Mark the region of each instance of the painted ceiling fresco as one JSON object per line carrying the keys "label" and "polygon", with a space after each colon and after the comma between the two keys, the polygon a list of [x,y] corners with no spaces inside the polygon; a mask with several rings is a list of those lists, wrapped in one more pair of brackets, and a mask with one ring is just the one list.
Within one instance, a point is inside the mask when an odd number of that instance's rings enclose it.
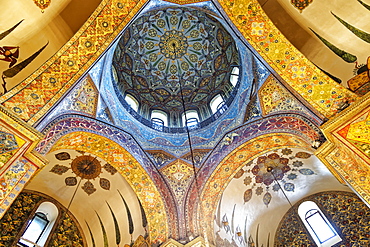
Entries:
{"label": "painted ceiling fresco", "polygon": [[[356,96],[331,80],[299,53],[270,22],[256,0],[241,0],[197,3],[183,8],[159,0],[147,1],[110,0],[102,2],[83,28],[51,59],[29,78],[0,97],[0,101],[11,113],[33,125],[45,135],[36,150],[51,162],[29,182],[29,178],[36,172],[35,166],[25,158],[16,160],[1,179],[2,203],[0,213],[4,212],[26,183],[29,189],[39,190],[53,197],[72,211],[80,223],[89,244],[99,246],[159,245],[171,237],[185,242],[195,235],[203,235],[218,246],[230,244],[244,246],[258,240],[258,232],[263,232],[264,245],[273,239],[278,222],[289,207],[284,194],[294,203],[306,195],[324,190],[350,190],[338,182],[313,154],[312,143],[323,138],[318,125],[338,112],[343,102],[351,103]],[[199,76],[211,78],[213,90],[224,80],[233,62],[239,63],[235,57],[236,52],[243,66],[240,86],[234,101],[226,112],[205,128],[191,132],[190,137],[185,134],[168,134],[145,127],[123,108],[113,86],[112,58],[121,58],[117,75],[132,84],[130,91],[153,86],[157,81],[146,81],[138,75],[142,73],[148,78],[170,78],[166,91],[152,92],[144,97],[146,102],[152,101],[163,106],[163,102],[179,92],[180,71],[184,80]],[[194,103],[206,99],[192,94],[206,88],[209,81],[198,78],[199,82],[189,81],[188,99]],[[6,141],[2,141],[3,154],[17,150],[11,135],[4,134]],[[120,41],[113,41],[138,12],[137,19],[143,30],[136,27],[126,29]],[[234,41],[225,33],[240,34],[244,36]],[[226,26],[213,31],[212,26],[217,21]],[[131,51],[123,47],[128,42],[132,42]],[[197,40],[199,36],[208,36],[205,40]],[[231,21],[236,27],[225,25]],[[272,71],[280,76],[269,76]],[[143,59],[136,56],[144,53]],[[171,64],[176,58],[179,63]],[[190,138],[193,145],[190,151]]]}
{"label": "painted ceiling fresco", "polygon": [[[33,213],[42,201],[55,201],[49,197],[40,193],[36,193],[30,191],[22,192],[11,207],[0,221],[2,227],[2,231],[0,239],[2,246],[16,246],[18,241],[19,235],[21,233],[24,226],[30,219]],[[60,211],[59,213],[61,220],[57,224],[55,228],[56,229],[51,235],[48,246],[71,246],[82,247],[86,241],[81,231],[79,224],[74,217],[66,213],[65,208],[58,203],[57,206]]]}
{"label": "painted ceiling fresco", "polygon": [[[51,163],[41,171],[40,177],[33,179],[27,188],[31,190],[37,188],[42,184],[48,184],[40,191],[46,194],[52,196],[66,207],[70,207],[83,230],[88,246],[115,246],[119,245],[125,246],[135,242],[147,243],[146,238],[149,232],[148,223],[152,220],[148,220],[144,210],[138,198],[129,185],[112,165],[92,154],[82,151],[65,149],[52,152],[47,155]],[[57,195],[54,194],[54,190],[58,191]]]}
{"label": "painted ceiling fresco", "polygon": [[[338,0],[335,4],[330,4],[320,1],[304,0],[292,1],[278,0],[277,4],[282,11],[275,11],[278,7],[272,8],[272,4],[263,6],[269,16],[288,39],[294,40],[298,33],[306,36],[302,39],[296,39],[296,46],[300,48],[301,52],[335,81],[347,87],[352,91],[359,95],[363,95],[369,91],[370,85],[369,68],[370,30],[365,22],[363,22],[363,18],[370,18],[370,6],[368,2],[359,0],[353,1]],[[276,21],[281,18],[286,14],[292,17],[291,21]]]}
{"label": "painted ceiling fresco", "polygon": [[163,9],[151,10],[140,16],[124,31],[114,53],[113,66],[118,76],[117,85],[123,96],[127,93],[132,95],[139,101],[140,107],[145,108],[162,110],[170,114],[179,114],[183,112],[182,100],[184,100],[186,110],[197,109],[204,118],[210,115],[207,105],[216,94],[223,93],[226,102],[228,92],[233,87],[228,79],[234,65],[239,66],[239,55],[233,38],[217,19],[213,17],[214,13],[208,13],[194,9],[182,7],[171,7]]}
{"label": "painted ceiling fresco", "polygon": [[[278,223],[273,219],[280,219],[290,207],[290,203],[294,204],[306,194],[308,190],[312,193],[328,190],[338,189],[347,191],[348,188],[340,184],[331,174],[327,169],[315,156],[308,152],[301,149],[291,148],[282,148],[259,156],[241,167],[227,186],[219,202],[214,221],[215,226],[214,230],[216,235],[216,246],[230,246],[224,243],[234,244],[234,246],[249,246],[253,243],[255,244],[259,242],[259,246],[266,245],[268,242],[273,243],[275,231]],[[268,167],[273,167],[272,171],[268,171]]]}
{"label": "painted ceiling fresco", "polygon": [[349,123],[336,131],[341,138],[343,140],[350,143],[354,151],[358,153],[363,157],[368,160],[370,160],[370,127],[369,123],[370,119],[370,113],[369,109],[366,109]]}
{"label": "painted ceiling fresco", "polygon": [[[112,122],[111,119],[121,128],[133,134],[138,142],[147,150],[158,150],[158,147],[165,148],[165,150],[178,158],[189,152],[189,143],[186,133],[168,134],[145,127],[136,120],[137,116],[133,117],[121,104],[122,97],[118,97],[111,93],[115,91],[112,70],[103,68],[109,68],[110,64],[115,55],[121,48],[122,44],[118,43],[114,54],[114,47],[105,55],[104,59],[105,63],[98,62],[91,70],[91,75],[96,85],[101,85],[99,90],[104,104],[97,110],[105,121]],[[208,149],[213,147],[224,133],[243,122],[243,114],[239,114],[244,111],[244,104],[249,98],[253,78],[255,78],[256,87],[264,82],[269,73],[266,67],[259,61],[253,57],[251,53],[240,40],[235,40],[235,44],[238,48],[238,53],[243,61],[243,68],[240,75],[241,79],[239,89],[232,104],[229,109],[216,119],[214,124],[209,125],[191,133],[191,139],[192,143],[196,149]],[[207,2],[193,4],[197,12],[200,7],[206,11],[202,19],[211,18],[210,22],[215,23],[221,28],[223,33],[228,33],[232,32],[225,22],[222,18],[215,20],[215,14],[219,15],[218,11],[214,4]],[[174,5],[159,1],[151,1],[143,11],[143,18],[147,18],[153,9],[158,9],[158,6],[163,6],[167,9]],[[221,49],[216,36],[213,41],[220,53]],[[207,57],[218,55],[214,49],[210,54],[202,55]],[[231,41],[224,44],[231,49]],[[229,73],[230,67],[222,71]],[[190,90],[202,91],[195,87]],[[208,95],[206,101],[212,97]],[[201,105],[206,108],[206,103]],[[131,48],[133,53],[136,49]],[[216,78],[213,73],[211,77]],[[195,11],[191,7],[190,11]],[[209,34],[206,40],[210,38]],[[201,83],[198,80],[197,84]]]}
{"label": "painted ceiling fresco", "polygon": [[[76,186],[78,182],[77,183],[78,178],[80,180],[86,179],[88,181],[85,181],[81,188],[89,195],[93,194],[96,190],[96,184],[92,183],[91,181],[99,180],[99,184],[102,189],[106,190],[110,190],[110,180],[104,177],[108,174],[104,174],[103,171],[104,170],[109,174],[113,175],[118,172],[115,168],[108,163],[102,165],[100,161],[95,157],[89,155],[84,152],[81,152],[82,155],[75,158],[70,163],[70,167],[65,165],[57,164],[49,171],[58,175],[62,175],[68,171],[71,170],[74,176],[70,176],[65,178],[65,184],[68,186]],[[56,158],[60,161],[67,161],[71,159],[69,153],[65,152],[55,154]]]}
{"label": "painted ceiling fresco", "polygon": [[[45,123],[51,120],[57,116],[68,113],[76,113],[86,115],[94,118],[96,117],[99,93],[93,81],[89,75],[82,78],[74,87],[63,99],[58,105],[47,117],[43,122]],[[43,127],[42,122],[39,128]]]}

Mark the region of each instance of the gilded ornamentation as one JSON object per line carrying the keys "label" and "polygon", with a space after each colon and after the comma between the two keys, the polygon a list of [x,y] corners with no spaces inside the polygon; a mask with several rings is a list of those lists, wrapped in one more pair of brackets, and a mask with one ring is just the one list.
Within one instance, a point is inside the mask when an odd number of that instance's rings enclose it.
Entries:
{"label": "gilded ornamentation", "polygon": [[317,110],[325,116],[330,117],[336,113],[341,102],[349,101],[351,102],[357,97],[343,86],[337,84],[325,75],[303,56],[295,47],[291,45],[281,33],[276,28],[263,11],[257,0],[250,0],[246,1],[242,0],[228,1],[221,0],[220,3],[226,13],[234,24],[248,41],[279,75],[299,94]]}
{"label": "gilded ornamentation", "polygon": [[41,134],[28,125],[23,122],[21,122],[0,105],[0,143],[1,147],[0,158],[0,166],[2,170],[0,178],[0,219],[6,210],[22,190],[25,185],[40,167],[43,167],[46,161],[39,156],[36,152],[31,152],[35,147],[42,136]]}
{"label": "gilded ornamentation", "polygon": [[272,113],[283,112],[301,112],[310,115],[310,114],[301,103],[292,96],[287,90],[283,88],[277,80],[271,75],[270,75],[258,92],[259,97],[262,111],[264,116]]}
{"label": "gilded ornamentation", "polygon": [[[16,115],[32,124],[45,114],[53,104],[57,102],[62,96],[82,75],[96,60],[115,37],[120,33],[123,28],[146,1],[142,0],[133,1],[129,0],[123,0],[119,8],[116,1],[106,1],[99,6],[81,29],[75,35],[52,59],[48,61],[35,73],[15,87],[5,95],[0,96],[0,102],[13,112]],[[79,44],[86,43],[86,36],[91,36],[91,48],[82,52],[77,52]],[[30,100],[30,95],[35,92],[39,92],[39,97],[43,99],[43,103],[36,105]],[[14,98],[15,94],[19,96]],[[29,121],[32,117],[34,119]]]}
{"label": "gilded ornamentation", "polygon": [[44,13],[44,10],[51,4],[51,0],[33,0],[36,6],[40,8],[42,13]]}
{"label": "gilded ornamentation", "polygon": [[[220,199],[221,194],[220,191],[224,191],[226,187],[238,171],[244,165],[248,166],[242,170],[250,169],[253,163],[247,163],[254,157],[255,157],[264,151],[271,150],[279,148],[300,147],[307,150],[311,150],[311,146],[296,136],[288,134],[275,134],[273,135],[266,135],[258,137],[245,143],[224,158],[217,167],[207,181],[200,197],[200,203],[202,204],[203,212],[203,227],[206,229],[211,226],[214,219],[215,212],[214,211],[217,207],[217,203]],[[265,194],[263,201],[267,204],[271,199],[271,193],[269,192],[270,196]],[[280,157],[283,154],[279,154]],[[208,237],[212,238],[214,237],[210,236]]]}
{"label": "gilded ornamentation", "polygon": [[181,205],[184,197],[186,195],[187,189],[194,175],[194,171],[193,167],[189,164],[181,160],[177,159],[177,160],[162,168],[161,171],[164,176],[165,176],[171,187],[176,198],[178,203]]}
{"label": "gilded ornamentation", "polygon": [[[194,165],[198,167],[201,165],[204,159],[209,153],[212,150],[204,149],[194,149],[193,152],[193,154],[190,152],[180,157],[183,159],[187,160],[189,164],[192,164],[193,160],[194,161]],[[194,160],[193,159],[192,157],[194,157]]]}
{"label": "gilded ornamentation", "polygon": [[[110,164],[115,167],[122,176],[126,179],[140,199],[146,212],[149,224],[149,230],[152,243],[156,243],[163,242],[168,235],[166,212],[164,208],[162,198],[154,184],[142,166],[134,159],[132,155],[115,142],[109,139],[96,134],[76,131],[68,134],[59,139],[53,146],[50,152],[62,149],[72,149],[90,153],[98,157],[104,154],[103,158]],[[88,190],[92,190],[89,186]]]}
{"label": "gilded ornamentation", "polygon": [[16,140],[14,135],[13,134],[0,131],[0,170],[4,164],[5,165],[11,158],[12,158],[16,151],[19,147]]}
{"label": "gilded ornamentation", "polygon": [[295,7],[301,12],[310,4],[314,1],[312,0],[291,0],[292,5]]}
{"label": "gilded ornamentation", "polygon": [[114,53],[112,65],[117,74],[118,79],[114,85],[121,95],[128,93],[135,96],[140,105],[144,105],[176,115],[181,115],[183,111],[180,88],[184,99],[185,108],[197,109],[201,110],[217,94],[221,92],[228,92],[232,86],[229,80],[229,76],[234,66],[239,66],[239,56],[234,39],[218,20],[205,12],[185,7],[171,7],[146,12],[133,22],[124,32]]}
{"label": "gilded ornamentation", "polygon": [[337,179],[343,183],[349,183],[366,202],[370,202],[370,189],[368,177],[370,173],[369,162],[370,164],[369,145],[369,141],[367,137],[370,130],[368,126],[370,109],[369,104],[370,98],[366,95],[360,100],[343,111],[340,117],[330,121],[322,127],[325,134],[329,138],[329,142],[324,143],[319,149],[316,154],[337,178]]}
{"label": "gilded ornamentation", "polygon": [[[368,223],[370,220],[370,213],[367,206],[353,193],[338,191],[331,191],[329,192],[323,192],[304,198],[305,201],[313,201],[319,206],[330,222],[334,225],[336,229],[339,229],[338,233],[341,237],[343,241],[333,246],[368,246],[370,242],[369,226]],[[303,201],[300,201],[293,206],[285,215],[281,221],[276,232],[275,241],[275,246],[315,246],[315,244],[310,237],[302,222],[297,215],[297,207]],[[292,229],[294,229],[294,234],[292,234]]]}

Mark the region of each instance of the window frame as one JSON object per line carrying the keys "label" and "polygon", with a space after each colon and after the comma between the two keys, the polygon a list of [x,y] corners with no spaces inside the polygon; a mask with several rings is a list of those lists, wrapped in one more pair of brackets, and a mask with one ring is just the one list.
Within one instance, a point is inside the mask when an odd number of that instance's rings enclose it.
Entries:
{"label": "window frame", "polygon": [[[333,245],[342,241],[342,239],[336,230],[331,222],[327,219],[325,215],[315,202],[311,201],[305,201],[300,204],[298,208],[298,214],[305,227],[309,234],[316,244],[317,246],[322,247],[330,247]],[[315,216],[320,216],[321,222],[326,224],[320,226],[326,228],[326,230],[330,230],[334,235],[325,239],[321,239],[318,233],[319,232],[323,230],[323,228],[317,229],[317,226],[313,226],[312,221],[310,224],[309,219]]]}
{"label": "window frame", "polygon": [[[39,202],[41,203],[34,207],[37,209],[29,216],[27,221],[23,225],[21,233],[16,241],[16,245],[23,247],[29,247],[30,245],[25,244],[19,242],[22,240],[28,243],[32,244],[31,246],[45,246],[48,242],[48,241],[54,230],[56,223],[60,216],[60,210],[56,204],[48,200]],[[48,223],[44,228],[35,242],[23,237],[27,231],[27,230],[32,223],[35,218],[37,214],[42,214],[46,216]]]}
{"label": "window frame", "polygon": [[[183,127],[186,127],[191,129],[193,128],[197,128],[199,124],[200,120],[199,118],[199,114],[197,110],[186,110],[182,115],[182,123]],[[196,114],[196,116],[191,116],[194,114]]]}

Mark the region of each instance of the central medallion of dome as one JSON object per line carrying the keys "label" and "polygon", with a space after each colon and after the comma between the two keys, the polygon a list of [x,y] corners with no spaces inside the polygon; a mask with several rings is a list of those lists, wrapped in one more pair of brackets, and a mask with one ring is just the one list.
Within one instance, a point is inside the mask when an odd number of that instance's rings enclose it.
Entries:
{"label": "central medallion of dome", "polygon": [[159,110],[170,116],[168,120],[169,126],[176,127],[184,126],[179,122],[184,111],[190,110],[197,111],[201,120],[210,117],[212,113],[209,104],[216,95],[221,95],[226,103],[235,85],[231,85],[230,78],[234,67],[239,67],[239,55],[233,38],[215,17],[198,9],[183,7],[171,7],[163,9],[148,11],[136,19],[123,33],[114,53],[112,64],[116,90],[122,100],[128,95],[136,99],[139,106],[138,113],[145,118],[150,119],[150,111]]}
{"label": "central medallion of dome", "polygon": [[171,30],[173,31],[167,31],[161,36],[159,45],[161,53],[167,58],[174,59],[172,60],[183,57],[187,52],[188,45],[187,40],[187,39],[182,32],[175,30]]}

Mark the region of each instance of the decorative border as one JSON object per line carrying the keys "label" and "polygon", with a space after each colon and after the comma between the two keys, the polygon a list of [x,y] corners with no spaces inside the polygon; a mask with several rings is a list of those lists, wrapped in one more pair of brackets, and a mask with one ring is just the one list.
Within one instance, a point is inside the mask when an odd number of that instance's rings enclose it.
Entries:
{"label": "decorative border", "polygon": [[202,223],[199,223],[200,227],[207,235],[211,242],[213,236],[213,222],[215,213],[217,208],[217,204],[221,197],[221,195],[240,168],[255,158],[267,152],[281,148],[298,147],[313,152],[312,146],[300,137],[292,134],[286,134],[283,133],[279,134],[268,134],[253,139],[242,145],[226,156],[219,164],[209,177],[204,187],[200,196],[200,204],[197,211],[197,218],[202,218]]}
{"label": "decorative border", "polygon": [[[116,149],[130,156],[138,166],[141,169],[145,172],[147,179],[150,183],[154,183],[155,189],[159,193],[155,195],[162,205],[166,205],[161,210],[167,213],[167,217],[161,219],[160,223],[166,222],[166,234],[164,240],[169,236],[176,238],[178,237],[178,219],[176,203],[172,194],[165,181],[148,156],[131,134],[119,129],[88,117],[79,115],[73,115],[72,114],[59,116],[47,125],[43,131],[45,133],[45,137],[36,148],[37,151],[44,155],[54,149],[55,145],[60,142],[61,138],[68,142],[68,138],[64,137],[77,132],[86,135],[92,135],[99,139],[103,139],[108,143],[112,143],[118,147]],[[126,173],[121,175],[130,183],[130,177],[126,177]],[[163,235],[158,239],[163,243]],[[138,193],[140,192],[132,186],[135,192]],[[82,149],[77,145],[74,149]],[[69,149],[73,149],[74,147],[68,147]],[[91,153],[91,150],[85,150]],[[96,155],[100,157],[98,152]]]}
{"label": "decorative border", "polygon": [[[32,75],[0,98],[0,102],[24,120],[34,124],[47,112],[93,63],[104,51],[141,8],[145,4],[145,0],[108,0],[101,3],[94,13],[77,33],[62,47],[60,51],[43,65]],[[284,80],[313,107],[326,117],[330,117],[336,114],[341,103],[349,101],[353,102],[357,96],[342,86],[336,83],[318,69],[293,46],[286,39],[266,16],[257,0],[221,0],[220,4],[230,19],[249,43]],[[35,92],[39,92],[40,104],[36,105],[28,101]]]}
{"label": "decorative border", "polygon": [[39,142],[43,135],[30,126],[26,123],[14,116],[9,112],[4,107],[0,105],[0,124],[12,134],[23,140],[24,143],[4,166],[1,170],[0,178],[3,179],[9,188],[13,186],[12,190],[7,191],[3,199],[0,203],[0,219],[10,206],[10,205],[22,190],[26,183],[32,178],[39,168],[44,167],[47,162],[43,157],[33,150]]}
{"label": "decorative border", "polygon": [[[154,182],[150,179],[150,175],[146,172],[138,161],[126,150],[117,143],[107,138],[100,135],[82,131],[67,133],[55,143],[50,151],[51,152],[62,149],[71,149],[84,151],[92,154],[105,160],[115,167],[122,176],[130,185],[142,204],[148,219],[151,243],[158,244],[164,242],[169,234],[165,205],[159,192]],[[105,147],[101,147],[100,143],[106,143]],[[89,143],[89,145],[80,145],[83,143]],[[94,149],[94,144],[99,145]],[[68,142],[68,140],[73,140],[73,142]],[[116,157],[123,157],[121,159]]]}
{"label": "decorative border", "polygon": [[218,0],[226,14],[247,41],[279,75],[304,99],[318,111],[326,117],[333,117],[338,111],[340,104],[347,101],[352,102],[358,97],[344,87],[335,82],[317,68],[294,47],[274,25],[264,12],[257,0]]}
{"label": "decorative border", "polygon": [[[208,199],[204,199],[199,198],[200,191],[204,193],[207,183],[213,179],[211,174],[216,172],[215,164],[222,164],[229,156],[249,143],[251,145],[256,144],[250,147],[251,150],[258,149],[259,156],[264,152],[271,151],[274,143],[273,142],[267,145],[259,143],[263,138],[277,136],[295,137],[290,140],[285,140],[277,144],[276,149],[284,146],[283,142],[289,141],[289,147],[293,146],[297,146],[297,143],[292,143],[294,138],[297,140],[298,144],[303,143],[302,146],[306,149],[312,151],[311,145],[313,141],[318,139],[322,135],[319,129],[307,119],[301,116],[292,114],[282,114],[268,117],[261,120],[255,121],[247,124],[226,134],[207,157],[197,175],[197,182],[201,182],[199,185],[193,180],[184,203],[186,206],[185,216],[189,223],[187,226],[187,231],[196,233],[199,228],[197,220],[201,210],[198,206],[201,202]],[[244,159],[243,164],[247,162],[248,157],[243,153],[237,163],[241,165],[241,159]],[[250,152],[247,147],[244,152]],[[225,181],[219,184],[227,184]],[[234,166],[231,170],[236,170]]]}
{"label": "decorative border", "polygon": [[[0,97],[0,102],[5,106],[13,110],[15,114],[22,119],[33,125],[50,109],[89,68],[99,57],[127,24],[147,1],[143,0],[106,0],[101,3],[92,15],[78,32],[50,59],[29,77],[7,93]],[[31,94],[36,92],[40,95],[38,95],[42,102],[36,106],[27,100],[31,98]]]}
{"label": "decorative border", "polygon": [[[340,182],[349,184],[368,205],[370,205],[370,189],[369,182],[362,181],[360,177],[370,178],[370,169],[368,159],[363,159],[362,155],[357,152],[357,148],[340,136],[337,132],[350,123],[365,111],[369,109],[370,101],[370,93],[368,93],[339,114],[337,118],[329,121],[322,126],[323,133],[329,141],[323,144],[316,153],[316,155],[328,168],[337,178]],[[352,150],[349,153],[348,150]],[[361,177],[357,175],[361,174]]]}

